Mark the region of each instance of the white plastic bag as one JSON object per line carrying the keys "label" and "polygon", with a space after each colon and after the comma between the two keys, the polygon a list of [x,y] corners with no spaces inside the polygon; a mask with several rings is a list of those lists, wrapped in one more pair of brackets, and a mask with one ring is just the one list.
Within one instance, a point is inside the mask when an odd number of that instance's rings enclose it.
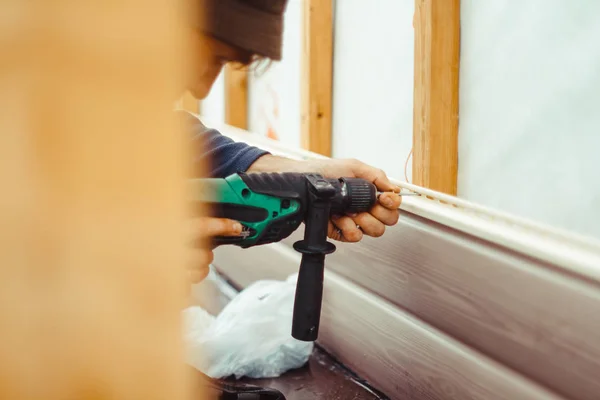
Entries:
{"label": "white plastic bag", "polygon": [[297,275],[292,275],[285,281],[258,281],[239,293],[222,311],[216,318],[207,313],[200,307],[190,307],[183,312],[186,323],[187,362],[207,375],[214,378],[220,378],[234,375],[238,378],[245,376],[253,378],[276,377],[289,370],[300,367],[306,363],[313,349],[313,343],[296,340],[291,335],[292,314]]}

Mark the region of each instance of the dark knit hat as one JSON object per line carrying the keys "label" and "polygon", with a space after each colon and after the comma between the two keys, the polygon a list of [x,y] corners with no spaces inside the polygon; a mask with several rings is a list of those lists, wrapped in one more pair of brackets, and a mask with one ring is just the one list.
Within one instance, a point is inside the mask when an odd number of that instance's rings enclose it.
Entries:
{"label": "dark knit hat", "polygon": [[281,60],[281,54],[283,27],[283,15],[287,5],[287,0],[199,0],[202,7],[200,11],[203,15],[203,21],[201,28],[204,32],[222,41],[248,51],[253,54],[257,54],[275,60]]}

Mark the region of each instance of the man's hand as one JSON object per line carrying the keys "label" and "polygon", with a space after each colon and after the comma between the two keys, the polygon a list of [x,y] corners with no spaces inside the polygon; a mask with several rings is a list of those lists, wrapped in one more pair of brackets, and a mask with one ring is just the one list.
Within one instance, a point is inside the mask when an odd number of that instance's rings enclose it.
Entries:
{"label": "man's hand", "polygon": [[188,273],[192,283],[198,283],[204,279],[209,274],[209,267],[214,258],[212,250],[213,250],[211,239],[216,236],[236,236],[240,234],[242,230],[242,226],[239,222],[227,219],[207,217],[203,217],[190,220],[190,231],[192,243],[194,247],[193,255],[188,268]]}
{"label": "man's hand", "polygon": [[399,216],[399,207],[401,203],[401,197],[397,194],[401,189],[392,184],[386,174],[381,170],[356,160],[339,160],[333,159],[299,161],[268,155],[259,158],[250,168],[248,172],[314,172],[329,178],[352,177],[361,178],[373,182],[379,191],[386,192],[380,195],[378,203],[367,213],[333,217],[329,224],[328,236],[332,239],[347,242],[357,242],[361,240],[364,234],[375,237],[381,236],[385,231],[385,226],[391,226],[397,223]]}
{"label": "man's hand", "polygon": [[379,196],[378,203],[368,212],[344,216],[334,216],[330,222],[328,232],[329,237],[333,239],[348,242],[357,242],[361,240],[364,234],[374,237],[378,237],[384,234],[386,227],[395,225],[399,218],[399,207],[401,203],[401,197],[397,194],[401,189],[392,184],[386,174],[381,170],[356,160],[332,160],[312,161],[316,164],[315,168],[324,176],[329,178],[350,177],[361,178],[373,182],[379,191],[384,192]]}

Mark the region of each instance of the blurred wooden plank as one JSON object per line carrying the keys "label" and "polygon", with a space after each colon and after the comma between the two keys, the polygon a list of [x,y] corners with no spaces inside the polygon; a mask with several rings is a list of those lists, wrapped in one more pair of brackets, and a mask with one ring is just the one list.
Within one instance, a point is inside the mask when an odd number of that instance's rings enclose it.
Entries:
{"label": "blurred wooden plank", "polygon": [[248,72],[246,68],[231,64],[227,64],[224,71],[225,87],[225,123],[232,126],[243,129],[248,129]]}
{"label": "blurred wooden plank", "polygon": [[[493,360],[475,351],[381,298],[366,291],[333,272],[326,271],[326,277],[319,343],[352,370],[393,399],[461,400],[468,399],[492,400],[497,399],[560,399],[548,391]],[[243,250],[231,247],[216,249],[215,265],[229,278],[238,284],[245,286],[259,279],[283,279],[288,275],[297,271],[300,261],[299,255],[285,244],[276,244]]]}
{"label": "blurred wooden plank", "polygon": [[332,140],[332,123],[333,31],[332,25],[333,15],[333,7],[332,0],[305,0],[303,14],[303,44],[301,82],[301,144],[303,148],[326,156],[331,156]]}
{"label": "blurred wooden plank", "polygon": [[415,25],[414,110],[413,133],[413,180],[414,184],[452,195],[457,194],[458,148],[458,90],[460,47],[460,0],[415,0]]}
{"label": "blurred wooden plank", "polygon": [[100,0],[79,2],[55,0],[31,2],[11,0],[2,4],[0,53],[4,57],[0,67],[0,172],[1,184],[0,208],[0,399],[190,399],[184,367],[180,311],[184,303],[184,243],[182,234],[184,135],[178,134],[171,109],[178,82],[185,41],[172,27],[181,23],[172,2],[129,0],[117,4]]}

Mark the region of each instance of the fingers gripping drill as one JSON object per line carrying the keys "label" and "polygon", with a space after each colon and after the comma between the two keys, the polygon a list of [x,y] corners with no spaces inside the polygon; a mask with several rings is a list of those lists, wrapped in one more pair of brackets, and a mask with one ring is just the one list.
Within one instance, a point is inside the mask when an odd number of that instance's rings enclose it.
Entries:
{"label": "fingers gripping drill", "polygon": [[239,221],[243,227],[242,235],[235,237],[215,237],[214,245],[232,244],[245,248],[279,241],[287,237],[305,222],[304,239],[294,243],[294,249],[302,254],[295,297],[292,327],[292,337],[304,341],[315,341],[318,336],[323,287],[325,255],[335,252],[335,245],[327,241],[328,222],[332,214],[360,213],[371,209],[377,200],[377,190],[371,182],[356,178],[325,179],[321,175],[308,173],[269,173],[239,174],[232,175],[224,179],[192,179],[192,201],[207,204],[213,217],[227,218]]}

